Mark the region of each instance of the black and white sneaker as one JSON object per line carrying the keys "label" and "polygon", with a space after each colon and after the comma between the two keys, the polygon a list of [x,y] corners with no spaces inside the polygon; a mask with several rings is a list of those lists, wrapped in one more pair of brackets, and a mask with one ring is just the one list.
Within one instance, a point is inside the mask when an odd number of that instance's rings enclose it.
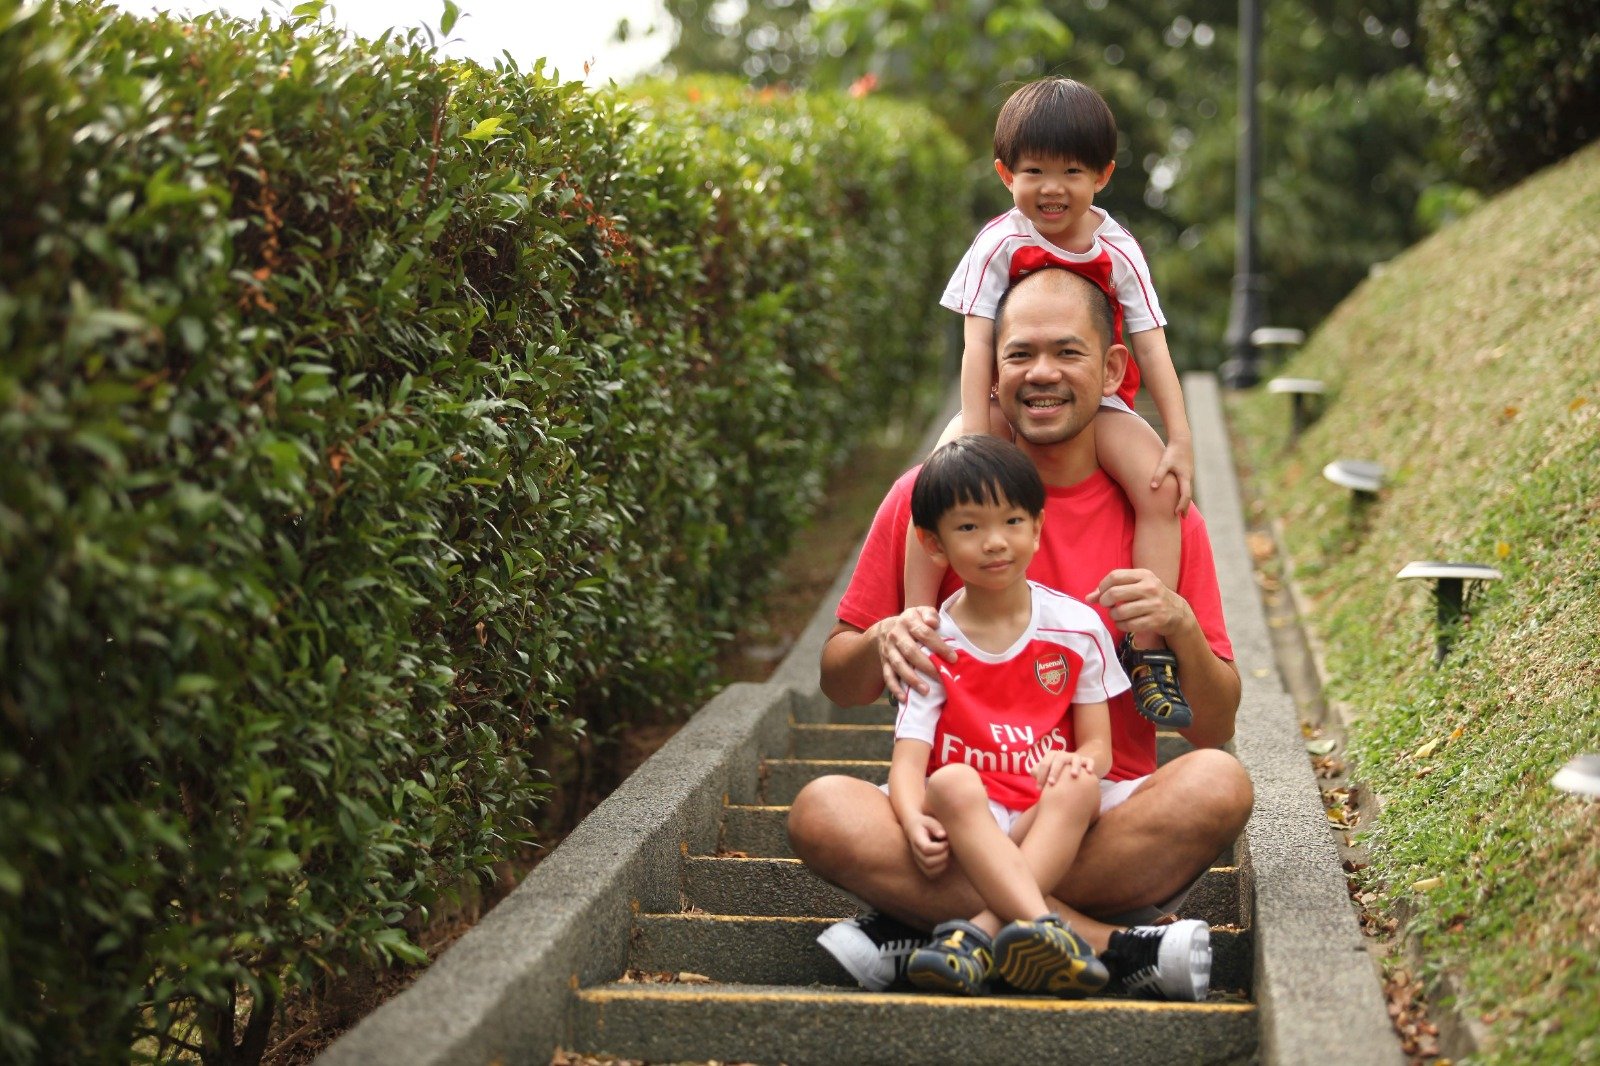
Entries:
{"label": "black and white sneaker", "polygon": [[836,922],[818,935],[817,940],[867,991],[883,991],[904,977],[910,954],[928,940],[926,935],[889,916],[868,910],[852,918]]}
{"label": "black and white sneaker", "polygon": [[1162,926],[1137,926],[1111,934],[1107,950],[1099,956],[1111,974],[1105,990],[1146,998],[1191,1001],[1204,1000],[1208,992],[1212,958],[1209,926],[1201,920],[1189,919]]}

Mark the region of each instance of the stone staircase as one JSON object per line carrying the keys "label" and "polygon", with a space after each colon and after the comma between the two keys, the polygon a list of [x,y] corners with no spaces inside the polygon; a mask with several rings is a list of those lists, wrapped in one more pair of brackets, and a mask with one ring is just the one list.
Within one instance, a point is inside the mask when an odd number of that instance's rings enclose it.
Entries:
{"label": "stone staircase", "polygon": [[[1211,996],[1205,1003],[1175,1004],[1107,997],[1078,1001],[1013,995],[971,999],[902,992],[864,993],[814,939],[830,922],[857,912],[855,899],[811,875],[790,852],[785,830],[788,805],[803,784],[823,774],[847,774],[878,783],[886,780],[892,743],[892,712],[886,705],[849,709],[795,702],[786,741],[764,755],[753,794],[726,796],[716,854],[682,854],[680,907],[671,913],[634,913],[626,979],[577,989],[568,1050],[651,1062],[914,1063],[979,1063],[1059,1060],[1086,1054],[1121,1062],[1238,1062],[1256,1059],[1258,1014],[1252,999],[1253,907],[1248,857],[1243,842],[1219,857],[1183,905],[1182,915],[1209,922],[1214,955]],[[1176,733],[1159,737],[1159,758],[1164,762],[1189,747]]]}

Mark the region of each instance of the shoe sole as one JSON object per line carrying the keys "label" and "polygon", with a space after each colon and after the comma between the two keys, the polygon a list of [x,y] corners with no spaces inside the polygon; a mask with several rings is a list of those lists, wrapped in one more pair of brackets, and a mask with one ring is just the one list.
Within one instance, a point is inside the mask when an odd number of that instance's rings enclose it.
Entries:
{"label": "shoe sole", "polygon": [[997,940],[995,947],[995,964],[997,972],[1012,987],[1025,992],[1047,993],[1059,996],[1085,996],[1101,990],[1109,981],[1109,973],[1103,963],[1092,956],[1064,956],[1059,947],[1043,936],[1018,935]]}
{"label": "shoe sole", "polygon": [[918,959],[915,952],[907,964],[906,979],[919,990],[970,996],[982,995],[986,990],[982,985],[974,987],[954,972],[945,962],[942,956],[935,959]]}
{"label": "shoe sole", "polygon": [[[891,986],[892,980],[885,981],[878,972],[880,955],[868,936],[858,929],[851,931],[837,925],[829,927],[816,937],[817,941],[864,990],[878,992],[885,991]],[[862,941],[873,948],[869,959],[859,947]]]}
{"label": "shoe sole", "polygon": [[[1195,925],[1188,927],[1187,943],[1174,945],[1174,953],[1181,955],[1186,953],[1188,957],[1187,974],[1190,980],[1180,989],[1163,990],[1169,999],[1183,1001],[1199,1001],[1204,999],[1208,993],[1212,956],[1210,941],[1210,928],[1203,922],[1194,919]],[[1177,929],[1183,923],[1176,923],[1172,928]]]}

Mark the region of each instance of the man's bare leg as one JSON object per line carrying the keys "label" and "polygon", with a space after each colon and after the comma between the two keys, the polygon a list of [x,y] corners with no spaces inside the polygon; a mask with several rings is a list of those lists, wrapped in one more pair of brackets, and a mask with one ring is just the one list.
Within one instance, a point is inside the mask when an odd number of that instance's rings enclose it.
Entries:
{"label": "man's bare leg", "polygon": [[1206,870],[1219,853],[1240,834],[1250,815],[1254,793],[1247,774],[1235,758],[1220,750],[1203,749],[1187,753],[1158,768],[1126,802],[1103,814],[1084,837],[1077,859],[1058,894],[1072,909],[1102,916],[1111,916],[1168,901]]}

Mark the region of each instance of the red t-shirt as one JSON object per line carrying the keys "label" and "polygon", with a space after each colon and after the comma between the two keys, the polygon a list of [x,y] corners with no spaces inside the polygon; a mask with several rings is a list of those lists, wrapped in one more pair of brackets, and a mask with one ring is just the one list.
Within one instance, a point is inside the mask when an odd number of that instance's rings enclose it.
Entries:
{"label": "red t-shirt", "polygon": [[[1104,471],[1099,471],[1069,487],[1048,487],[1041,546],[1028,570],[1028,578],[1082,600],[1111,570],[1130,566],[1135,515],[1122,490]],[[910,493],[918,468],[913,468],[897,480],[878,510],[837,613],[839,620],[863,630],[903,609],[905,544],[910,518]],[[1189,603],[1213,652],[1230,662],[1234,655],[1226,630],[1209,539],[1198,509],[1191,506],[1182,524],[1182,555],[1177,592]],[[1155,727],[1135,710],[1131,694],[1124,693],[1109,700],[1114,764],[1105,779],[1116,781],[1144,776],[1155,770]],[[938,597],[941,603],[962,583],[952,570],[947,572]],[[1094,605],[1106,626],[1118,639],[1122,635],[1102,606]]]}
{"label": "red t-shirt", "polygon": [[942,606],[939,631],[958,654],[955,664],[936,658],[937,673],[926,696],[913,690],[897,715],[895,738],[919,740],[930,745],[927,773],[951,763],[965,763],[976,769],[990,798],[1012,810],[1025,810],[1037,802],[1040,793],[1032,775],[1033,765],[1051,750],[1076,751],[1072,705],[1107,702],[1130,685],[1116,658],[1112,638],[1091,606],[1030,581],[1032,608],[1030,623],[1007,650],[989,653],[969,640],[949,612],[954,599]]}

